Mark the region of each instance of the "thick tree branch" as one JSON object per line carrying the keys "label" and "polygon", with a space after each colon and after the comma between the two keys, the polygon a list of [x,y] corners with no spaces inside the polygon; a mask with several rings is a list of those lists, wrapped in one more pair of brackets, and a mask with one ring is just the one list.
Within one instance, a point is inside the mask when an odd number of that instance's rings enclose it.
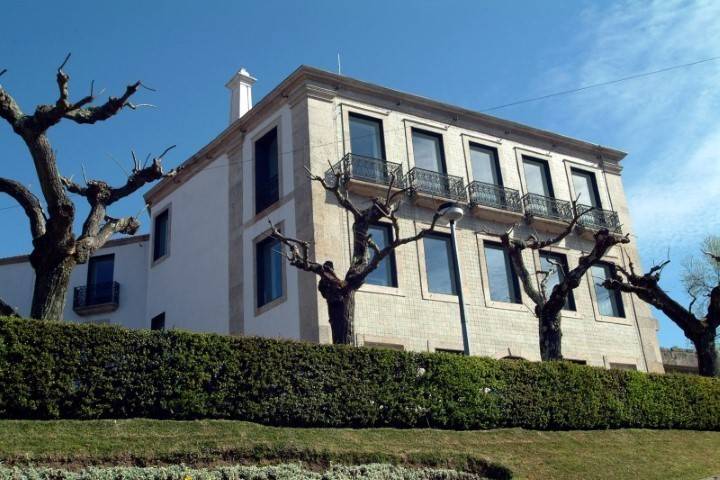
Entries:
{"label": "thick tree branch", "polygon": [[0,85],[0,116],[8,122],[13,129],[17,131],[20,121],[23,117],[23,113],[19,106],[11,95]]}
{"label": "thick tree branch", "polygon": [[20,183],[11,179],[0,178],[0,193],[4,193],[12,197],[20,204],[29,220],[31,232],[33,239],[40,237],[46,232],[46,217],[39,200],[33,193]]}
{"label": "thick tree branch", "polygon": [[326,191],[333,193],[340,205],[353,214],[354,217],[358,218],[361,214],[359,210],[348,197],[347,192],[341,191],[342,179],[343,175],[341,171],[337,171],[334,166],[331,165],[330,167],[335,179],[333,186],[327,182],[325,178],[313,174],[306,166],[305,169],[309,178],[314,181],[316,181],[321,184]]}
{"label": "thick tree branch", "polygon": [[116,218],[105,216],[105,223],[97,229],[97,233],[93,235],[81,236],[76,243],[75,257],[79,263],[85,263],[93,252],[102,247],[113,235],[118,234],[134,235],[140,227],[139,221],[134,217]]}
{"label": "thick tree branch", "polygon": [[121,97],[110,97],[104,104],[97,106],[83,107],[84,103],[80,103],[65,113],[63,117],[80,124],[93,124],[97,122],[106,120],[117,114],[122,108],[129,105],[129,100],[138,90],[142,84],[140,80],[127,86],[125,91]]}

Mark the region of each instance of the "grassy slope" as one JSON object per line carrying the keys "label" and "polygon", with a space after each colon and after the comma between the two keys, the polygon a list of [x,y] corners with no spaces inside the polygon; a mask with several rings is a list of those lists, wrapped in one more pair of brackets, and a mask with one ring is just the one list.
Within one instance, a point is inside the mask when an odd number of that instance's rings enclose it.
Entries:
{"label": "grassy slope", "polygon": [[102,421],[0,421],[0,460],[42,462],[72,461],[76,463],[179,461],[212,461],[223,457],[227,460],[258,457],[307,458],[307,452],[323,452],[330,458],[365,460],[381,459],[386,455],[417,460],[425,457],[430,463],[446,458],[467,455],[486,458],[508,466],[519,478],[538,479],[698,479],[720,472],[720,432],[629,430],[546,432],[512,429],[463,432],[432,430],[369,429],[365,430],[276,428],[235,421],[207,421],[106,420]]}

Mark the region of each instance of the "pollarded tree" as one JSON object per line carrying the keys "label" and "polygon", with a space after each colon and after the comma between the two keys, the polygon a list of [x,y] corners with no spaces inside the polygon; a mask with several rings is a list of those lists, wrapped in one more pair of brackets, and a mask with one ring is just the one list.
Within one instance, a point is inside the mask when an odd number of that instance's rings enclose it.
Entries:
{"label": "pollarded tree", "polygon": [[[94,106],[95,96],[91,83],[90,93],[76,102],[69,99],[69,75],[63,71],[69,55],[57,70],[56,78],[59,94],[55,103],[38,105],[32,114],[25,114],[11,95],[0,85],[0,115],[23,140],[31,155],[44,201],[45,207],[35,195],[21,183],[7,178],[0,178],[0,192],[9,195],[19,203],[29,220],[33,246],[29,260],[36,274],[30,316],[39,319],[61,319],[70,275],[76,264],[83,263],[114,234],[135,234],[139,227],[138,219],[132,216],[120,218],[109,217],[106,212],[107,207],[136,191],[147,184],[177,172],[163,172],[162,157],[169,149],[142,167],[137,160],[125,184],[116,188],[101,180],[90,180],[81,185],[60,174],[56,157],[47,135],[50,128],[65,120],[81,124],[92,124],[110,119],[126,107],[136,109],[129,99],[143,86],[139,81],[128,85],[121,97],[110,97],[104,104]],[[84,196],[91,209],[78,236],[74,234],[75,206],[68,192]],[[2,70],[0,76],[7,72]]]}
{"label": "pollarded tree", "polygon": [[[351,344],[354,339],[354,325],[355,293],[365,283],[367,276],[371,273],[398,247],[422,239],[426,234],[434,229],[441,215],[437,211],[433,216],[430,226],[414,235],[402,238],[400,234],[400,226],[396,213],[408,189],[395,188],[395,175],[391,174],[385,198],[375,198],[364,208],[358,208],[350,198],[344,185],[342,172],[332,167],[325,178],[308,173],[311,180],[320,183],[326,191],[332,193],[339,205],[349,212],[353,218],[353,245],[350,266],[344,275],[336,272],[332,261],[320,263],[310,258],[310,247],[307,241],[289,237],[281,233],[271,222],[272,236],[286,247],[285,255],[291,265],[301,270],[314,273],[319,277],[318,289],[327,304],[333,343],[340,344]],[[370,226],[384,219],[390,221],[393,229],[393,240],[381,250],[369,234]]]}
{"label": "pollarded tree", "polygon": [[[536,234],[531,234],[525,241],[512,235],[517,229],[517,225],[500,235],[501,242],[508,252],[514,270],[524,291],[535,306],[534,313],[538,320],[540,353],[542,361],[562,360],[562,341],[561,312],[568,300],[569,293],[579,286],[582,278],[592,266],[600,262],[604,255],[615,245],[629,242],[628,235],[622,236],[611,232],[607,229],[601,229],[594,234],[594,244],[591,251],[582,255],[575,268],[564,271],[565,265],[551,262],[555,269],[563,269],[563,271],[538,271],[533,276],[523,260],[523,251],[527,249],[534,251],[539,251],[557,244],[570,235],[578,226],[578,222],[582,216],[590,213],[593,209],[586,209],[579,213],[575,202],[573,202],[573,217],[561,233],[545,240],[540,240]],[[549,293],[547,286],[549,280],[554,274],[558,280]]]}
{"label": "pollarded tree", "polygon": [[614,276],[603,283],[606,288],[632,293],[642,300],[665,313],[682,331],[693,344],[697,353],[699,373],[704,376],[720,376],[720,360],[716,345],[716,340],[720,323],[720,237],[710,235],[703,243],[704,261],[693,259],[686,263],[682,281],[691,300],[687,307],[682,306],[679,302],[669,296],[659,285],[661,273],[669,260],[654,266],[645,274],[637,274],[631,261],[627,269],[618,268]]}

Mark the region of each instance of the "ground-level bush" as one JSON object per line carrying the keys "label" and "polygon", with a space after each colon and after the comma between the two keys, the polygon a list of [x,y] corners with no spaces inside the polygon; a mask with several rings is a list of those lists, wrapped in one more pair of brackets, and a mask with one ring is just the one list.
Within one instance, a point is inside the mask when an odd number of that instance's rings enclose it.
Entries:
{"label": "ground-level bush", "polygon": [[536,363],[503,361],[446,354],[422,354],[252,338],[233,338],[219,335],[129,330],[112,326],[83,325],[6,318],[0,321],[0,417],[9,418],[233,418],[274,425],[341,427],[395,426],[464,429],[518,427],[538,429],[586,429],[632,427],[720,430],[720,380],[695,376],[661,375],[607,370],[561,362]]}
{"label": "ground-level bush", "polygon": [[467,480],[478,478],[474,475],[450,470],[428,469],[413,469],[397,466],[377,464],[354,466],[333,466],[323,473],[309,470],[298,464],[285,464],[283,465],[258,467],[246,466],[221,467],[213,469],[197,469],[180,466],[158,467],[115,467],[107,468],[95,467],[74,471],[46,468],[22,467],[8,468],[0,467],[0,480]]}

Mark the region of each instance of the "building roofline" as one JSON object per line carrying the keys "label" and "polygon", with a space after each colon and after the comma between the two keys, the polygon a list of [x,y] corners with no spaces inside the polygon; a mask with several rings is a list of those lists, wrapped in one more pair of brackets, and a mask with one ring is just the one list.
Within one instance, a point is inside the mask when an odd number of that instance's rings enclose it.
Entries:
{"label": "building roofline", "polygon": [[589,142],[483,113],[414,94],[408,93],[305,65],[301,65],[283,80],[244,115],[227,127],[212,140],[181,164],[182,168],[175,177],[165,179],[153,186],[144,196],[147,204],[152,205],[174,190],[175,186],[190,178],[206,164],[214,159],[213,154],[218,146],[226,139],[237,133],[244,133],[249,127],[263,118],[263,114],[281,101],[286,100],[299,85],[305,82],[324,82],[335,86],[335,90],[352,89],[365,93],[393,97],[405,103],[445,113],[450,120],[462,118],[489,128],[494,128],[535,140],[547,142],[555,146],[562,146],[578,152],[619,162],[628,154],[621,150]]}
{"label": "building roofline", "polygon": [[[150,236],[149,234],[143,234],[130,237],[118,238],[107,241],[99,250],[126,245],[129,244],[138,243],[149,240]],[[0,266],[14,264],[29,262],[29,255],[18,255],[8,257],[0,258]]]}

